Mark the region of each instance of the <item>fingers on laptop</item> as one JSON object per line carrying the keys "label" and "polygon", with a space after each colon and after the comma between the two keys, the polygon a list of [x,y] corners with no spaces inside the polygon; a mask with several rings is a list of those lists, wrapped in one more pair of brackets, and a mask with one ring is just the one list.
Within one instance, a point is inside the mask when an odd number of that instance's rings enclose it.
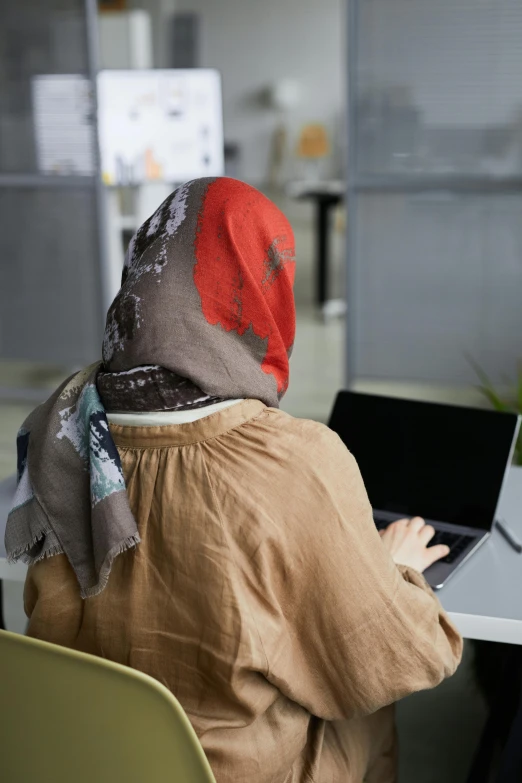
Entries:
{"label": "fingers on laptop", "polygon": [[409,522],[408,527],[416,532],[420,532],[422,530],[426,527],[425,523],[423,519],[419,517],[413,517]]}
{"label": "fingers on laptop", "polygon": [[435,545],[426,549],[425,557],[426,559],[426,568],[442,558],[446,557],[450,553],[450,548],[446,545]]}
{"label": "fingers on laptop", "polygon": [[[435,529],[430,525],[426,524],[422,518],[418,517],[400,519],[390,524],[386,529],[379,531],[380,535],[384,536],[388,530],[388,537],[392,536],[395,541],[403,540],[403,537],[408,534],[416,533],[420,544],[425,548],[421,555],[423,566],[422,570],[427,568],[438,560],[447,556],[451,549],[445,545],[428,546],[435,534]],[[393,527],[399,536],[399,538],[393,535]]]}
{"label": "fingers on laptop", "polygon": [[425,524],[419,529],[419,536],[423,543],[426,545],[431,541],[435,534],[435,529],[431,525]]}

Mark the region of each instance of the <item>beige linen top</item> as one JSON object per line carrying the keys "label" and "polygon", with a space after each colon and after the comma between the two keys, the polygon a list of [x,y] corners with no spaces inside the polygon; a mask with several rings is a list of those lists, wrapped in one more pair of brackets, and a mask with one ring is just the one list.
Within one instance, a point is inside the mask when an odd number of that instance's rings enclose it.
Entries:
{"label": "beige linen top", "polygon": [[342,737],[350,735],[350,720],[370,713],[416,690],[432,687],[454,671],[462,653],[460,637],[421,576],[407,569],[398,569],[386,551],[373,524],[371,508],[357,465],[338,437],[322,424],[294,418],[257,401],[247,400],[193,423],[153,427],[110,426],[122,460],[131,505],[143,543],[116,558],[107,587],[100,595],[82,601],[75,577],[63,554],[30,567],[24,594],[30,635],[98,655],[144,671],[166,685],[182,703],[202,743],[218,782],[301,783],[352,780]]}

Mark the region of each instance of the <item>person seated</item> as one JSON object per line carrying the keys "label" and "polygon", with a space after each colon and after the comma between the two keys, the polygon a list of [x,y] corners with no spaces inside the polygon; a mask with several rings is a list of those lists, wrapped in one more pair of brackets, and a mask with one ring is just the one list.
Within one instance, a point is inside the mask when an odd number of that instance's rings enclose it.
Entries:
{"label": "person seated", "polygon": [[333,781],[388,783],[397,779],[393,703],[412,692],[433,687],[456,670],[463,642],[420,572],[448,552],[444,546],[427,547],[434,531],[419,519],[397,521],[380,537],[357,464],[335,433],[320,423],[294,418],[278,409],[289,382],[289,358],[294,340],[294,240],[291,225],[275,205],[253,187],[230,178],[197,179],[178,188],[138,230],[127,251],[121,289],[108,311],[102,361],[71,377],[27,419],[19,434],[19,485],[5,536],[9,556],[30,562],[25,589],[28,635],[100,656],[143,671],[167,686],[182,704],[200,740],[218,783],[329,783]]}

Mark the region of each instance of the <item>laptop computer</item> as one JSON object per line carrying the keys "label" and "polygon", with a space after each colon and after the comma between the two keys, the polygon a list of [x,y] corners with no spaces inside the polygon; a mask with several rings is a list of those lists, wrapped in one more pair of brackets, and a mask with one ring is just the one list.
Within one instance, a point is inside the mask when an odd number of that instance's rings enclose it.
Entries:
{"label": "laptop computer", "polygon": [[395,520],[405,517],[419,516],[435,528],[436,533],[430,544],[447,544],[450,548],[449,555],[428,568],[424,574],[431,587],[438,590],[489,537],[494,523],[501,494],[510,465],[520,425],[520,417],[515,414],[341,391],[337,396],[328,426],[339,435],[357,461],[374,511],[374,521],[380,530]]}

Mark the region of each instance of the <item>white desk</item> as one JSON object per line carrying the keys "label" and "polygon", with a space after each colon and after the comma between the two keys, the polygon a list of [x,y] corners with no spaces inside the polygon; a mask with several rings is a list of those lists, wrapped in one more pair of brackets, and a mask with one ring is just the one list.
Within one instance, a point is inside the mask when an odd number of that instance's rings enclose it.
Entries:
{"label": "white desk", "polygon": [[[522,554],[518,554],[511,548],[498,531],[494,530],[491,537],[452,578],[443,589],[438,592],[438,596],[462,634],[466,638],[509,643],[522,645]],[[512,468],[502,501],[499,515],[504,518],[522,541],[522,468]],[[8,564],[5,556],[4,535],[6,518],[15,483],[13,478],[0,483],[0,579],[19,581],[25,581],[26,566],[21,564]]]}
{"label": "white desk", "polygon": [[[522,555],[515,552],[495,528],[491,537],[450,580],[438,593],[441,602],[450,615],[465,638],[493,641],[522,645]],[[522,467],[512,467],[499,510],[499,517],[503,518],[522,541]]]}

